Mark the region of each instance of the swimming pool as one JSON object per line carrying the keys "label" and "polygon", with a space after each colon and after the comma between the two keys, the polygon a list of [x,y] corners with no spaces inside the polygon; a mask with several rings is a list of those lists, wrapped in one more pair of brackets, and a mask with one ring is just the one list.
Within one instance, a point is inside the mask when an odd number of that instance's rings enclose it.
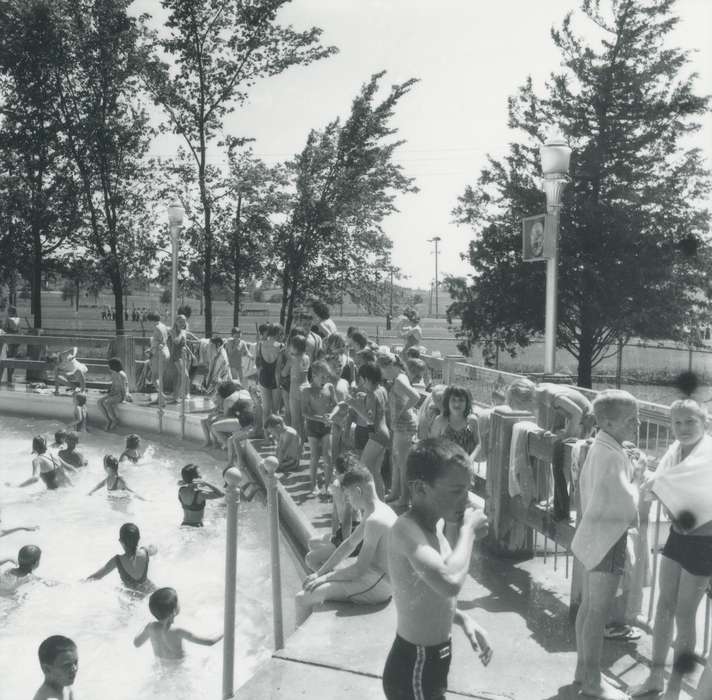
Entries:
{"label": "swimming pool", "polygon": [[[180,467],[190,462],[198,463],[206,480],[221,486],[222,462],[186,444],[152,444],[139,465],[123,462],[119,471],[130,487],[149,500],[109,498],[104,489],[89,497],[88,492],[103,478],[102,455],[119,455],[124,447],[124,436],[95,432],[82,434],[79,448],[90,462],[73,480],[75,486],[48,492],[40,482],[24,489],[0,487],[0,503],[3,527],[36,523],[41,528],[35,532],[18,532],[0,539],[0,558],[15,557],[22,544],[36,544],[43,550],[37,576],[57,585],[25,584],[13,597],[0,597],[0,698],[30,697],[43,680],[35,652],[40,641],[51,634],[64,634],[78,642],[79,671],[75,685],[79,697],[123,700],[127,698],[216,699],[221,697],[222,642],[210,648],[186,644],[186,658],[179,666],[167,667],[155,662],[149,644],[136,650],[131,641],[151,619],[146,600],[133,600],[123,592],[116,571],[99,581],[81,582],[113,556],[122,552],[118,539],[119,527],[125,522],[135,522],[141,530],[141,545],[155,544],[159,552],[151,558],[149,577],[157,586],[172,586],[177,590],[181,609],[175,623],[197,633],[214,634],[222,631],[224,583],[225,507],[222,500],[208,502],[203,529],[179,528],[182,516],[177,494]],[[271,652],[271,594],[266,511],[262,505],[244,502],[240,504],[236,628],[236,689]],[[3,458],[0,462],[0,484],[22,482],[31,475],[31,436],[42,433],[49,439],[60,426],[57,422],[0,416]],[[287,581],[297,575],[288,557],[282,556]]]}

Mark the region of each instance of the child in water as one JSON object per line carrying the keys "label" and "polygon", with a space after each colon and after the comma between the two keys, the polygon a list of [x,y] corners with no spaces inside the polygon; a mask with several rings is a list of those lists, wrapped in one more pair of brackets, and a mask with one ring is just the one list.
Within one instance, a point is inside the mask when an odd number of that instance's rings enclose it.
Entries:
{"label": "child in water", "polygon": [[74,417],[74,423],[69,427],[78,432],[87,432],[87,414],[88,416],[86,405],[87,396],[79,389],[75,389],[73,395]]}
{"label": "child in water", "polygon": [[74,700],[74,695],[71,687],[75,680],[78,668],[78,656],[76,644],[70,639],[61,635],[54,635],[45,639],[40,645],[38,651],[39,662],[44,675],[44,681],[33,697],[33,700]]}
{"label": "child in water", "polygon": [[139,435],[135,434],[131,434],[126,437],[125,448],[119,458],[119,462],[126,460],[136,464],[140,460],[143,455],[141,449],[141,439]]}
{"label": "child in water", "polygon": [[180,610],[177,594],[173,588],[164,587],[157,590],[149,597],[149,609],[157,621],[148,623],[139,635],[134,638],[134,646],[139,647],[150,640],[155,656],[161,659],[180,659],[184,657],[183,640],[206,646],[211,646],[223,639],[223,634],[207,637],[198,636],[186,629],[172,626],[174,621]]}
{"label": "child in water", "polygon": [[[35,578],[33,572],[39,565],[41,554],[40,548],[34,545],[25,545],[19,550],[17,560],[17,565],[13,568],[8,569],[0,574],[0,593],[5,594],[12,593],[22,584],[31,581]],[[9,563],[16,563],[11,559],[0,560],[0,566]]]}
{"label": "child in water", "polygon": [[87,495],[91,495],[106,485],[107,492],[124,491],[131,493],[141,500],[146,500],[128,486],[123,478],[118,473],[119,461],[112,455],[105,455],[103,462],[106,478],[99,482]]}
{"label": "child in water", "polygon": [[71,485],[72,483],[65,471],[77,471],[72,466],[66,463],[61,463],[59,459],[50,453],[49,454],[45,439],[41,436],[35,436],[32,442],[32,453],[34,456],[32,462],[32,476],[28,479],[17,486],[21,488],[28,486],[42,479],[48,490],[53,490],[63,486]]}

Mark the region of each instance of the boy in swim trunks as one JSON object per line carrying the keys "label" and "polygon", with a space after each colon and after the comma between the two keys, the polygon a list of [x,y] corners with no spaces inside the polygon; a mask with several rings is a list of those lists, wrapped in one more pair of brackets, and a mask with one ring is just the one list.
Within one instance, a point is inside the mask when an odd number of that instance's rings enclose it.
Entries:
{"label": "boy in swim trunks", "polygon": [[[312,376],[310,384],[301,388],[301,409],[302,415],[306,422],[306,428],[310,449],[310,490],[313,495],[327,495],[331,480],[332,467],[331,462],[331,430],[330,415],[337,402],[334,387],[330,382],[331,374],[329,367],[325,361],[317,360],[312,366]],[[320,491],[317,491],[317,472],[320,457],[323,457],[324,467],[324,482]]]}
{"label": "boy in swim trunks", "polygon": [[76,644],[70,639],[61,635],[54,635],[45,639],[40,645],[38,651],[39,662],[45,678],[43,683],[34,695],[33,700],[75,700],[72,688],[78,669],[78,654]]}
{"label": "boy in swim trunks", "polygon": [[73,393],[73,403],[74,407],[73,411],[74,417],[74,423],[69,425],[72,429],[78,432],[87,432],[87,420],[88,414],[86,406],[86,394],[77,389]]}
{"label": "boy in swim trunks", "polygon": [[303,423],[301,395],[301,388],[306,384],[310,361],[307,351],[306,337],[298,334],[291,337],[289,343],[290,365],[290,382],[289,397],[291,424],[295,429],[303,442],[305,433]]}
{"label": "boy in swim trunks", "polygon": [[639,488],[640,479],[622,445],[626,441],[636,442],[639,424],[638,407],[635,398],[626,391],[608,390],[600,393],[592,405],[600,429],[588,453],[579,478],[582,517],[572,542],[572,551],[584,567],[582,600],[576,620],[577,663],[574,682],[581,684],[581,695],[608,700],[624,700],[628,695],[612,684],[601,672],[601,662],[604,628],[609,616],[625,567],[628,529],[637,525]]}
{"label": "boy in swim trunks", "polygon": [[[394,511],[378,497],[372,475],[365,467],[358,465],[346,471],[341,478],[341,486],[352,507],[363,511],[363,521],[319,568],[305,579],[303,589],[296,597],[297,625],[301,624],[308,616],[313,605],[329,600],[366,605],[375,605],[388,601],[392,594],[387,561],[387,536],[397,517]],[[361,543],[361,550],[355,562],[345,567],[336,568]]]}
{"label": "boy in swim trunks", "polygon": [[223,639],[223,634],[207,637],[198,636],[186,629],[172,626],[174,621],[180,610],[177,594],[174,589],[165,587],[157,590],[151,594],[149,601],[149,609],[157,621],[148,623],[142,631],[134,640],[134,646],[139,647],[150,640],[155,656],[160,659],[180,659],[184,657],[183,640],[206,646],[211,646]]}
{"label": "boy in swim trunks", "polygon": [[[34,545],[25,545],[19,550],[17,560],[17,566],[6,570],[0,576],[0,593],[6,594],[14,592],[21,585],[35,579],[33,573],[39,565],[41,556],[41,549]],[[11,559],[0,561],[0,566],[10,562],[16,563]]]}
{"label": "boy in swim trunks", "polygon": [[[468,575],[474,542],[486,534],[487,519],[483,511],[472,507],[467,497],[472,476],[472,466],[468,455],[461,447],[444,438],[428,438],[414,446],[407,457],[406,475],[411,501],[410,509],[398,518],[392,528],[388,545],[388,561],[397,613],[397,634],[383,671],[383,687],[387,700],[444,700],[451,657],[451,626],[456,617],[465,628],[474,624],[456,610],[457,597]],[[443,533],[444,520],[460,524],[456,546],[452,550]],[[471,643],[480,645],[482,663],[488,663],[491,653],[486,639],[479,628],[479,640],[472,641],[470,628]]]}
{"label": "boy in swim trunks", "polygon": [[276,455],[278,462],[278,471],[285,472],[299,469],[299,464],[302,448],[300,440],[296,430],[290,426],[286,425],[284,419],[280,416],[272,414],[265,420],[265,428],[269,437],[273,439],[277,444],[276,449]]}

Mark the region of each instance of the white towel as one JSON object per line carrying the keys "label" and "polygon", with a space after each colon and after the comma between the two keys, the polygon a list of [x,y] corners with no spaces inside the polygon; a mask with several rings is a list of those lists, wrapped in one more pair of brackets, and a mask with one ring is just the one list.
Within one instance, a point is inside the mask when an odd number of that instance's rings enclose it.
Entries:
{"label": "white towel", "polygon": [[532,421],[520,421],[514,425],[511,439],[509,465],[509,477],[508,481],[509,495],[513,497],[520,495],[526,507],[536,496],[536,490],[535,479],[528,452],[528,438],[531,433],[537,434],[544,431]]}

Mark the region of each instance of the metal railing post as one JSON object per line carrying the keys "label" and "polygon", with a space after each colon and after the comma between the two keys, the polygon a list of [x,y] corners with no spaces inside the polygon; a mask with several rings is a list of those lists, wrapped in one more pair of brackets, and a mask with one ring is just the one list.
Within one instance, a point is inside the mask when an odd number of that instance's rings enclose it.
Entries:
{"label": "metal railing post", "polygon": [[271,456],[264,460],[263,465],[267,478],[268,508],[272,587],[274,643],[276,651],[284,647],[284,641],[282,594],[280,554],[279,545],[279,509],[276,471],[278,467],[278,460]]}
{"label": "metal railing post", "polygon": [[662,503],[658,500],[657,504],[653,546],[652,550],[653,558],[653,566],[648,614],[648,624],[652,621],[655,608],[654,607],[654,602],[657,584],[657,577],[659,556],[658,545],[660,526],[660,521],[662,509]]}
{"label": "metal railing post", "polygon": [[158,361],[158,378],[153,378],[158,390],[158,394],[157,398],[158,406],[159,433],[163,433],[163,425],[165,409],[165,397],[163,391],[162,381],[163,373],[163,353],[159,348]]}
{"label": "metal railing post", "polygon": [[186,399],[185,394],[181,397],[180,404],[180,416],[181,438],[184,439],[185,437],[185,424],[186,418],[185,405]]}
{"label": "metal railing post", "polygon": [[238,529],[238,512],[240,497],[241,472],[235,467],[231,467],[225,473],[224,478],[227,485],[225,498],[227,506],[226,529],[225,588],[223,663],[223,673],[222,696],[223,700],[227,700],[233,696],[234,692],[235,629],[236,609],[236,585],[237,563]]}

